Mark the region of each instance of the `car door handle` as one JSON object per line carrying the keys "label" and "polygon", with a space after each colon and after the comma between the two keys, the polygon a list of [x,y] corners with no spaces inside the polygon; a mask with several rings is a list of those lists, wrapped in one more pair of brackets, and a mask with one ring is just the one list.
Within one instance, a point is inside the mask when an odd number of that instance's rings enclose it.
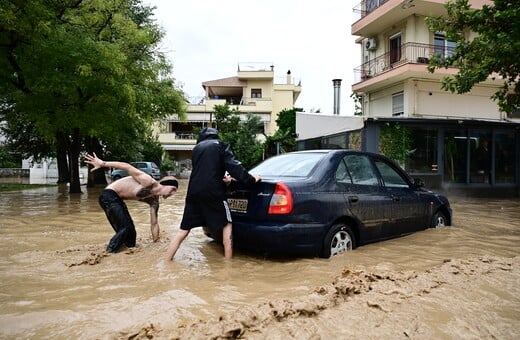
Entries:
{"label": "car door handle", "polygon": [[359,200],[358,196],[348,196],[348,201],[351,203],[357,203]]}

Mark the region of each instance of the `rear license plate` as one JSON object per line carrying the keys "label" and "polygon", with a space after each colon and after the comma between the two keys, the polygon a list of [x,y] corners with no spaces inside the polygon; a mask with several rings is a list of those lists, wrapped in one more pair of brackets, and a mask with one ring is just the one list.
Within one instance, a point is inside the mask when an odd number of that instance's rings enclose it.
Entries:
{"label": "rear license plate", "polygon": [[235,211],[241,212],[245,212],[247,211],[248,201],[247,199],[240,199],[228,198],[228,203],[230,210]]}

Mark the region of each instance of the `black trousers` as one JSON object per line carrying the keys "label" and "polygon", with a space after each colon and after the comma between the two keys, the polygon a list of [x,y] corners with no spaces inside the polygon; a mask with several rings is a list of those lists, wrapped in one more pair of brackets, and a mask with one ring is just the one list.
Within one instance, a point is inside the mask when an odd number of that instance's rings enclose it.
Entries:
{"label": "black trousers", "polygon": [[104,210],[108,220],[116,233],[110,241],[107,247],[107,252],[117,253],[123,244],[129,247],[135,247],[136,243],[136,232],[134,224],[124,201],[118,196],[116,192],[110,189],[104,189],[99,196],[99,203],[103,210]]}

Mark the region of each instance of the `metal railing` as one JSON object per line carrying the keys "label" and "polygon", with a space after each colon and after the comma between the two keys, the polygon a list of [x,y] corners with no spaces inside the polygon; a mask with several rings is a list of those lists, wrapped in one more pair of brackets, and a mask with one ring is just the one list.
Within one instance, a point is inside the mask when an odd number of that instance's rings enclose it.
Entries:
{"label": "metal railing", "polygon": [[363,0],[362,2],[358,4],[353,8],[353,12],[361,15],[361,19],[367,15],[372,12],[376,9],[381,6],[389,0]]}
{"label": "metal railing", "polygon": [[446,56],[453,54],[454,48],[441,48],[438,46],[428,44],[416,43],[405,43],[398,49],[393,50],[374,58],[354,69],[354,83],[358,83],[369,79],[375,76],[382,74],[405,64],[428,64],[431,57],[435,54],[443,54]]}
{"label": "metal railing", "polygon": [[175,139],[191,140],[196,139],[197,139],[197,137],[194,133],[180,132],[173,132],[175,135]]}

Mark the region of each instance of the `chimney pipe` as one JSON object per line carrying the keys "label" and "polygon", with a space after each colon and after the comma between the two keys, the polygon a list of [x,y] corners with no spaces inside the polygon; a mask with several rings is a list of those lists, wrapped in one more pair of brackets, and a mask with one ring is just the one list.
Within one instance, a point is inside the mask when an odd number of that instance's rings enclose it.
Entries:
{"label": "chimney pipe", "polygon": [[334,91],[334,103],[333,114],[335,115],[339,115],[340,113],[340,95],[341,83],[342,79],[333,79]]}

